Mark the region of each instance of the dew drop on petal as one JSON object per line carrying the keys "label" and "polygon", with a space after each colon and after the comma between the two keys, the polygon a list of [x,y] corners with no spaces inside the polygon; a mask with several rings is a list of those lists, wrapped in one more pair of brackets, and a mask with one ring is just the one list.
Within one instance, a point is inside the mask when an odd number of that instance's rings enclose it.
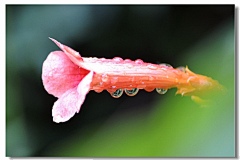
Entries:
{"label": "dew drop on petal", "polygon": [[161,94],[165,94],[168,90],[167,89],[157,88],[156,89],[157,93]]}
{"label": "dew drop on petal", "polygon": [[129,59],[125,59],[124,62],[126,63],[128,63],[133,62]]}
{"label": "dew drop on petal", "polygon": [[129,96],[134,96],[138,93],[139,89],[137,88],[132,88],[134,89],[130,90],[125,89],[125,93]]}
{"label": "dew drop on petal", "polygon": [[112,88],[108,88],[107,90],[110,94],[115,92],[117,89]]}
{"label": "dew drop on petal", "polygon": [[117,83],[118,81],[118,77],[112,77],[111,82],[113,84]]}
{"label": "dew drop on petal", "polygon": [[102,60],[103,61],[107,59],[105,58],[101,58],[98,60]]}
{"label": "dew drop on petal", "polygon": [[107,82],[108,79],[108,75],[107,74],[103,74],[102,76],[102,80],[103,82]]}
{"label": "dew drop on petal", "polygon": [[169,67],[173,67],[169,64],[166,63],[162,63],[159,65],[163,65]]}
{"label": "dew drop on petal", "polygon": [[154,70],[158,69],[157,68],[157,66],[152,64],[147,65],[148,68]]}
{"label": "dew drop on petal", "polygon": [[123,89],[117,89],[115,92],[111,93],[110,93],[112,97],[117,98],[121,97],[123,93]]}
{"label": "dew drop on petal", "polygon": [[103,91],[103,89],[94,89],[95,92],[99,93]]}
{"label": "dew drop on petal", "polygon": [[135,63],[138,64],[143,64],[144,63],[141,59],[137,59],[136,61],[135,59]]}
{"label": "dew drop on petal", "polygon": [[149,80],[151,81],[155,79],[154,78],[153,76],[149,76]]}
{"label": "dew drop on petal", "polygon": [[97,84],[93,86],[93,90],[98,93],[99,93],[103,91],[103,82],[101,82],[97,83]]}
{"label": "dew drop on petal", "polygon": [[156,88],[143,88],[148,92],[150,92],[154,90]]}
{"label": "dew drop on petal", "polygon": [[180,66],[175,69],[177,69],[185,73],[186,73],[186,68],[184,66]]}
{"label": "dew drop on petal", "polygon": [[116,57],[112,59],[116,62],[120,62],[124,60],[123,59],[119,57]]}

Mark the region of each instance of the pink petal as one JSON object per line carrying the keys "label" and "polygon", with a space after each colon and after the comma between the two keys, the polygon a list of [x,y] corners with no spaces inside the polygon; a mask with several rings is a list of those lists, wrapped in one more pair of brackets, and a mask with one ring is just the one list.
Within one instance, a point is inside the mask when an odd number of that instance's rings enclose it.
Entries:
{"label": "pink petal", "polygon": [[90,89],[90,85],[92,81],[93,75],[93,71],[92,71],[85,77],[84,77],[77,87],[70,89],[63,94],[54,104],[52,112],[53,120],[53,121],[57,123],[61,122],[65,122],[69,120],[72,116],[73,117],[76,112],[78,113],[84,101],[86,96]]}
{"label": "pink petal", "polygon": [[80,68],[72,62],[64,52],[60,51],[56,51],[50,53],[45,61],[44,61],[42,69],[42,78],[44,87],[47,91],[48,93],[58,97],[62,96],[67,90],[71,89],[76,87],[83,78],[85,76],[89,73],[89,71],[82,68]]}
{"label": "pink petal", "polygon": [[79,65],[79,62],[80,64],[83,60],[80,54],[78,54],[80,53],[76,51],[69,47],[62,44],[56,40],[52,38],[48,38],[50,39],[61,49],[63,49],[61,50],[65,52],[64,53],[68,56],[71,61],[77,65]]}

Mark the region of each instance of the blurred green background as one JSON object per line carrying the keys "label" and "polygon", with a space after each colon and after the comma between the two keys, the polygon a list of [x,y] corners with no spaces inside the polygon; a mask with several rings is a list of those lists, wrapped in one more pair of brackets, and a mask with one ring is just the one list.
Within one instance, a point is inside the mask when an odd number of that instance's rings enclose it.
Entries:
{"label": "blurred green background", "polygon": [[[105,157],[230,157],[235,156],[235,58],[234,5],[223,6],[173,5],[67,5],[6,5],[6,155],[11,157],[32,156]],[[130,97],[124,94],[120,99],[113,99],[106,90],[100,93],[92,91],[88,94],[80,112],[67,122],[58,124],[53,122],[51,112],[53,104],[57,99],[44,90],[41,78],[42,63],[50,52],[59,49],[48,37],[54,38],[78,51],[85,57],[99,57],[112,58],[117,56],[134,60],[139,58],[147,62],[155,63],[166,62],[175,67],[188,65],[193,72],[209,76],[217,80],[228,89],[228,93],[213,105],[206,107],[200,106],[193,102],[190,97],[175,96],[176,88],[171,89],[163,96],[154,91],[150,93],[142,90],[135,97]]]}

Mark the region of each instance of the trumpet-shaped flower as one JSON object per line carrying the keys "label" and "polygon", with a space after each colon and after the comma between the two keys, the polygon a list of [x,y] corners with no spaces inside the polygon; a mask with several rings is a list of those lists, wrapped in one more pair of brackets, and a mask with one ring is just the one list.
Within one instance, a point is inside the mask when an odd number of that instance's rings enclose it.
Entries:
{"label": "trumpet-shaped flower", "polygon": [[73,117],[76,112],[78,113],[83,102],[84,102],[86,95],[89,91],[92,80],[93,75],[93,71],[89,71],[78,66],[78,62],[82,60],[80,56],[77,52],[68,47],[63,45],[52,39],[63,51],[55,51],[50,53],[45,61],[44,61],[42,69],[42,78],[44,87],[47,92],[53,95],[59,99],[54,103],[52,111],[53,121],[58,123],[68,121],[72,117]]}
{"label": "trumpet-shaped flower", "polygon": [[[79,112],[81,106],[84,101],[87,94],[90,90],[94,90],[99,93],[105,89],[115,98],[120,98],[124,90],[127,95],[132,96],[136,95],[139,89],[144,89],[147,91],[151,91],[155,89],[160,94],[165,94],[169,88],[175,87],[178,89],[176,93],[186,96],[192,96],[192,99],[198,103],[207,103],[217,95],[221,95],[225,93],[226,89],[215,80],[209,77],[193,73],[187,68],[175,69],[171,66],[146,63],[139,59],[134,61],[127,59],[123,60],[121,57],[116,57],[112,59],[85,57],[83,58],[79,53],[51,38],[49,38],[57,44],[62,51],[55,51],[50,53],[45,61],[44,61],[42,69],[42,76],[43,84],[47,92],[58,98],[58,99],[54,104],[52,111],[53,121],[57,122],[64,122],[69,120],[74,114]],[[203,101],[201,98],[207,99]]]}

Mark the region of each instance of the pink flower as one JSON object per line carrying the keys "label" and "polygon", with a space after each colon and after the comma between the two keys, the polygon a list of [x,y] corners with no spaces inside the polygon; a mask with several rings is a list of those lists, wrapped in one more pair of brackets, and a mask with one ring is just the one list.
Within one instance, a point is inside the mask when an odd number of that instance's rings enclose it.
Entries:
{"label": "pink flower", "polygon": [[148,63],[146,63],[139,59],[135,61],[132,61],[128,59],[123,60],[122,58],[118,57],[111,59],[86,57],[82,58],[79,53],[55,40],[50,38],[53,41],[63,50],[60,51],[51,52],[43,64],[42,75],[43,84],[48,93],[53,95],[59,98],[54,104],[52,112],[53,120],[58,123],[68,121],[74,114],[79,112],[81,106],[85,99],[86,95],[90,90],[94,90],[99,93],[105,89],[115,98],[119,98],[125,89],[126,94],[130,96],[135,96],[139,89],[144,89],[147,91],[151,91],[155,88],[160,95],[166,93],[167,89],[174,87],[178,88],[176,94],[191,96],[193,100],[202,103],[202,101],[199,97],[210,99],[217,94],[221,94],[225,92],[225,88],[216,81],[209,77],[196,74],[191,71],[186,66],[185,72],[165,65],[159,65]]}
{"label": "pink flower", "polygon": [[52,111],[53,121],[58,123],[68,121],[74,114],[79,112],[80,108],[84,101],[87,93],[89,92],[94,72],[82,68],[79,65],[82,59],[79,53],[68,47],[60,43],[55,40],[50,38],[53,41],[63,50],[61,51],[55,51],[50,53],[45,61],[44,61],[42,69],[42,78],[44,87],[48,93],[53,95],[59,99],[54,103]]}

